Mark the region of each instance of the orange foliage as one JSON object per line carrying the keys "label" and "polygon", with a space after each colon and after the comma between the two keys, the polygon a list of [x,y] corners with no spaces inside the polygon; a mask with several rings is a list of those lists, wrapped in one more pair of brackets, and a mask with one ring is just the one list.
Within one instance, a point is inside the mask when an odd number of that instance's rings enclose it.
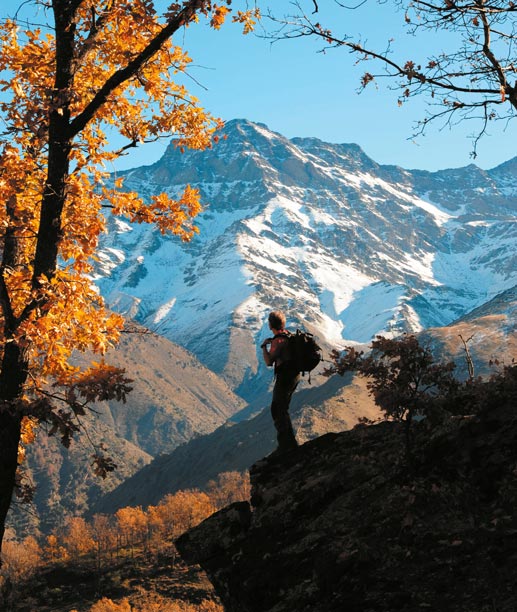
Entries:
{"label": "orange foliage", "polygon": [[[182,49],[167,42],[133,77],[117,88],[70,143],[71,171],[67,177],[66,194],[62,216],[59,252],[64,264],[51,277],[38,279],[47,305],[44,310],[33,308],[16,329],[17,341],[30,352],[32,372],[64,378],[74,370],[67,361],[73,349],[91,349],[102,354],[117,340],[122,320],[104,309],[103,302],[89,280],[99,236],[106,226],[100,209],[110,207],[113,214],[126,216],[133,221],[155,223],[163,233],[169,231],[188,241],[196,230],[191,221],[200,210],[199,193],[188,186],[177,200],[163,194],[156,196],[148,203],[133,193],[124,192],[120,180],[113,189],[106,186],[108,175],[104,166],[122,153],[110,149],[105,128],[112,125],[131,143],[143,143],[169,133],[179,145],[202,149],[211,146],[211,134],[219,125],[170,74],[185,71],[191,60]],[[0,110],[8,122],[11,139],[0,143],[0,192],[3,206],[0,210],[0,226],[16,230],[20,249],[18,267],[2,270],[13,315],[19,317],[33,300],[32,264],[35,254],[41,199],[47,177],[48,114],[53,104],[64,103],[48,98],[54,86],[56,46],[52,36],[37,29],[21,32],[12,21],[0,25],[0,69],[5,71],[0,86],[12,95],[0,104]],[[138,1],[130,3],[115,3],[111,11],[103,13],[103,26],[92,40],[91,33],[95,2],[83,2],[78,11],[75,50],[78,60],[70,91],[64,93],[72,133],[74,121],[79,119],[114,71],[126,65],[130,57],[139,53],[162,28],[148,2]]]}
{"label": "orange foliage", "polygon": [[206,491],[218,510],[232,503],[239,501],[244,501],[250,499],[250,481],[248,472],[240,473],[236,471],[220,473],[217,478],[209,482]]}
{"label": "orange foliage", "polygon": [[259,21],[261,17],[260,10],[257,8],[244,11],[237,11],[237,14],[233,18],[234,22],[243,24],[243,34],[247,34],[253,31],[255,28],[257,21]]}
{"label": "orange foliage", "polygon": [[60,545],[57,537],[54,533],[46,537],[46,544],[43,549],[43,558],[51,562],[66,560],[69,556],[66,548]]}
{"label": "orange foliage", "polygon": [[93,539],[90,525],[81,517],[72,517],[67,520],[65,527],[65,533],[63,539],[64,545],[71,555],[76,557],[93,551],[95,547],[95,543]]}
{"label": "orange foliage", "polygon": [[13,582],[22,580],[30,576],[41,563],[41,550],[35,538],[31,536],[27,536],[23,541],[19,542],[12,540],[6,541],[3,548],[2,561],[3,559],[3,573],[7,574]]}
{"label": "orange foliage", "polygon": [[126,507],[118,510],[115,515],[120,531],[125,534],[128,541],[132,543],[142,540],[146,535],[148,528],[148,519],[147,515],[140,506],[136,507]]}
{"label": "orange foliage", "polygon": [[196,490],[184,490],[164,497],[159,506],[162,510],[163,514],[173,517],[172,527],[170,531],[172,537],[176,537],[185,531],[193,527],[212,514],[217,510],[207,494]]}
{"label": "orange foliage", "polygon": [[116,515],[118,526],[124,534],[140,534],[140,542],[144,533],[151,534],[151,546],[160,548],[167,544],[167,540],[171,540],[177,537],[182,533],[196,525],[215,512],[216,508],[210,497],[205,493],[195,490],[184,490],[165,496],[157,506],[151,506],[144,512],[141,507],[126,507],[117,511]]}
{"label": "orange foliage", "polygon": [[134,610],[129,603],[126,597],[118,603],[113,602],[110,598],[103,598],[97,602],[90,608],[90,612],[134,612]]}
{"label": "orange foliage", "polygon": [[[133,558],[136,553],[146,552],[145,560],[149,560],[149,553],[163,553],[166,548],[172,548],[172,567],[176,556],[174,550],[173,540],[186,530],[193,527],[218,509],[213,500],[230,502],[249,497],[249,475],[236,472],[228,472],[221,475],[209,485],[209,494],[196,490],[186,490],[168,495],[157,505],[144,510],[140,507],[127,507],[119,509],[114,516],[96,514],[90,523],[79,517],[69,518],[62,530],[46,537],[41,549],[35,538],[27,538],[22,542],[15,542],[13,531],[5,545],[5,572],[15,582],[19,582],[32,574],[34,570],[47,563],[75,562],[81,556],[81,562],[94,561],[97,568],[109,569],[115,557],[126,556],[129,548]],[[90,608],[90,612],[223,612],[221,605],[209,599],[196,604],[166,598],[153,591],[141,588],[128,598],[115,601],[105,597],[99,600]]]}
{"label": "orange foliage", "polygon": [[93,516],[93,520],[91,526],[92,532],[92,536],[95,542],[96,550],[99,556],[103,553],[108,553],[115,549],[116,543],[116,536],[114,527],[109,516],[97,514]]}
{"label": "orange foliage", "polygon": [[[91,607],[89,612],[223,612],[222,606],[211,600],[204,600],[197,604],[192,604],[163,597],[156,594],[150,594],[143,598],[138,598],[139,602],[132,606],[127,598],[121,599],[119,603],[107,598],[103,598],[97,602]],[[73,610],[70,612],[78,612]]]}
{"label": "orange foliage", "polygon": [[25,450],[25,446],[34,442],[36,435],[36,431],[37,424],[35,420],[28,417],[24,417],[22,421],[22,425],[20,441],[21,442],[18,449],[18,464],[21,464],[25,459],[26,454]]}

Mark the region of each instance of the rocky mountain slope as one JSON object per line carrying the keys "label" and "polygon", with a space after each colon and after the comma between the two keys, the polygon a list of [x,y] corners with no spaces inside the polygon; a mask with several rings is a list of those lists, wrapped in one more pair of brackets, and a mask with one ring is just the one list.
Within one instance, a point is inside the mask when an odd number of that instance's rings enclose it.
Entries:
{"label": "rocky mountain slope", "polygon": [[268,335],[264,319],[271,308],[286,309],[291,326],[302,325],[315,333],[325,347],[368,341],[377,333],[393,334],[447,325],[515,284],[517,233],[517,158],[487,172],[473,166],[433,173],[376,164],[355,144],[331,144],[312,138],[288,139],[259,124],[237,119],[228,123],[213,150],[180,152],[171,145],[158,163],[122,173],[127,188],[146,196],[164,191],[174,196],[187,183],[199,189],[207,206],[199,218],[200,233],[188,246],[158,235],[153,230],[110,219],[98,269],[98,282],[102,292],[116,308],[192,351],[198,358],[249,401],[266,389],[269,379],[256,348],[260,338]]}
{"label": "rocky mountain slope", "polygon": [[497,295],[491,300],[456,321],[451,325],[438,328],[430,328],[418,334],[422,342],[430,345],[435,355],[439,355],[444,360],[453,359],[457,365],[455,376],[460,379],[465,379],[468,374],[467,362],[465,348],[461,339],[465,340],[471,358],[475,376],[488,376],[499,370],[503,364],[510,365],[517,355],[517,285]]}
{"label": "rocky mountain slope", "polygon": [[[50,438],[41,429],[36,443],[28,447],[27,472],[36,487],[34,505],[28,513],[23,506],[15,506],[11,519],[20,528],[28,524],[45,532],[62,524],[65,514],[82,514],[102,495],[112,490],[160,454],[170,452],[194,437],[213,431],[246,406],[245,402],[234,394],[222,380],[206,368],[190,353],[162,337],[145,333],[144,329],[137,329],[132,333],[123,334],[120,344],[105,356],[108,362],[125,368],[133,387],[126,404],[115,402],[94,405],[95,413],[83,418],[89,435],[79,435],[72,443],[70,449],[65,449],[54,436]],[[117,469],[104,480],[94,476],[90,467],[91,457],[94,451],[90,439],[104,446],[117,465]]]}
{"label": "rocky mountain slope", "polygon": [[517,451],[517,421],[515,417],[515,378],[513,396],[479,416],[448,420],[441,426],[430,430],[424,421],[416,427],[413,462],[408,466],[401,453],[403,434],[396,423],[386,422],[337,434],[327,434],[286,455],[267,458],[251,468],[252,502],[238,502],[214,515],[176,541],[183,558],[205,568],[227,612],[414,612],[421,609],[445,612],[513,612],[517,607],[514,564],[517,557],[516,479]]}

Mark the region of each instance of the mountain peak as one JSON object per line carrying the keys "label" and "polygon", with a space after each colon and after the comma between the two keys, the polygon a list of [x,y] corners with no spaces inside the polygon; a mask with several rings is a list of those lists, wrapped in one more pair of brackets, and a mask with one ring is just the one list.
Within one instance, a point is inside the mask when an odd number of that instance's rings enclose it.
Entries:
{"label": "mountain peak", "polygon": [[276,133],[272,132],[266,124],[260,122],[256,122],[243,118],[237,118],[226,121],[222,129],[223,131],[228,130],[258,130],[258,129],[269,132],[272,134]]}
{"label": "mountain peak", "polygon": [[292,324],[314,332],[326,348],[340,347],[351,342],[366,343],[378,333],[393,335],[449,324],[511,286],[515,271],[513,255],[517,246],[515,173],[491,175],[475,167],[429,173],[376,164],[355,144],[329,144],[315,138],[287,138],[260,124],[239,118],[226,123],[220,139],[210,150],[181,152],[172,147],[158,164],[129,173],[125,186],[147,197],[164,191],[174,197],[188,184],[199,190],[206,208],[196,221],[201,232],[187,246],[142,226],[120,227],[113,223],[102,247],[99,283],[102,292],[112,306],[127,304],[135,318],[192,351],[248,399],[267,387],[269,379],[256,344],[267,331],[264,322],[269,308],[285,309]]}

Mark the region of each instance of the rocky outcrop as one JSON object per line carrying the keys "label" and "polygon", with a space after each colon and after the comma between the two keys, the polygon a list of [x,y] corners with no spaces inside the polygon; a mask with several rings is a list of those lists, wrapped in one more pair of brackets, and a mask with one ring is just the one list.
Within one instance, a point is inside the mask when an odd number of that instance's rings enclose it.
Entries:
{"label": "rocky outcrop", "polygon": [[402,433],[397,424],[384,422],[314,439],[288,455],[268,457],[251,467],[252,493],[251,502],[237,503],[219,512],[177,540],[177,547],[185,560],[203,566],[228,612],[415,612],[419,610],[466,612],[514,612],[517,608],[515,565],[517,558],[517,423],[514,412],[514,400],[485,417],[453,418],[439,428],[430,429],[424,421],[416,426],[411,468],[406,461]]}

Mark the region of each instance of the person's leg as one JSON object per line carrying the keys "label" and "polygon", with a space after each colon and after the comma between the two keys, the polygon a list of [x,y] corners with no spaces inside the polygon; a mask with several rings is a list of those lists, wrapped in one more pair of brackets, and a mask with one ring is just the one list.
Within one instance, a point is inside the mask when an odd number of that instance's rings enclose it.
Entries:
{"label": "person's leg", "polygon": [[292,395],[299,381],[299,375],[295,375],[283,372],[279,372],[274,386],[271,407],[271,412],[273,420],[277,433],[278,446],[279,450],[289,450],[296,447],[297,443],[289,414],[289,406]]}

